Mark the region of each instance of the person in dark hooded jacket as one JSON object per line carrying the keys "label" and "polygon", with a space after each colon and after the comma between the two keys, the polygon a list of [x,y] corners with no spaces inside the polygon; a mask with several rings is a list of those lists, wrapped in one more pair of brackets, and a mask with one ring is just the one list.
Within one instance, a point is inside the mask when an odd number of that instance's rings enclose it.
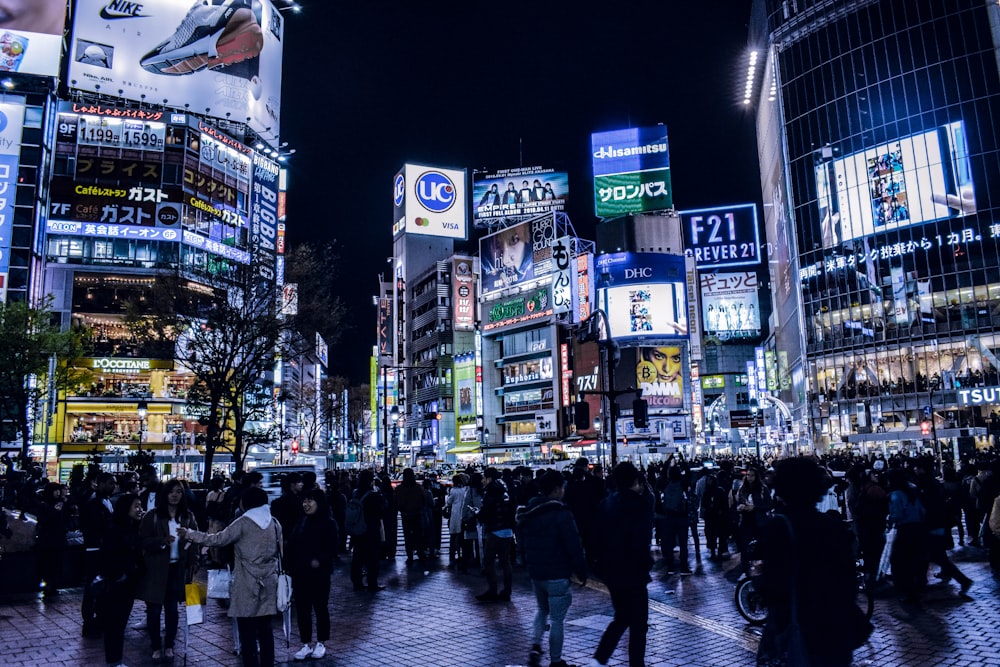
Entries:
{"label": "person in dark hooded jacket", "polygon": [[[339,541],[339,532],[337,524],[331,517],[324,492],[316,487],[302,492],[301,501],[304,516],[294,528],[288,541],[287,567],[292,577],[299,631],[304,647],[294,655],[297,660],[309,658],[318,659],[325,656],[326,650],[324,643],[330,639],[330,626],[329,601],[332,571]],[[316,616],[316,644],[312,647],[312,613]]]}
{"label": "person in dark hooded jacket", "polygon": [[531,498],[526,505],[518,508],[516,514],[516,531],[524,546],[525,559],[538,605],[534,620],[532,645],[529,655],[529,666],[539,667],[541,663],[541,641],[548,618],[550,622],[549,644],[551,665],[557,667],[567,666],[561,657],[564,639],[564,620],[572,600],[570,577],[574,575],[585,584],[587,576],[586,560],[572,511],[562,500],[565,492],[565,479],[557,471],[547,471],[538,482],[541,494]]}
{"label": "person in dark hooded jacket", "polygon": [[650,551],[653,523],[652,505],[644,497],[646,485],[641,473],[632,463],[626,461],[618,464],[612,474],[616,490],[602,502],[599,518],[600,554],[598,560],[598,573],[607,585],[615,615],[603,634],[593,659],[598,665],[605,665],[625,631],[629,631],[628,655],[630,667],[643,667],[645,663],[645,649],[648,624],[648,585],[653,562]]}

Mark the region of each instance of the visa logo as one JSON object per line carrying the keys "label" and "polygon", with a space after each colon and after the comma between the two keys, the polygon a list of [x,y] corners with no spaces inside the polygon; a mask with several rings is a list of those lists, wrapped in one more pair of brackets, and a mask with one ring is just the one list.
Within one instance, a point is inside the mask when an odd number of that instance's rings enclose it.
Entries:
{"label": "visa logo", "polygon": [[447,230],[451,230],[458,231],[459,229],[459,224],[450,222],[442,222],[442,227]]}

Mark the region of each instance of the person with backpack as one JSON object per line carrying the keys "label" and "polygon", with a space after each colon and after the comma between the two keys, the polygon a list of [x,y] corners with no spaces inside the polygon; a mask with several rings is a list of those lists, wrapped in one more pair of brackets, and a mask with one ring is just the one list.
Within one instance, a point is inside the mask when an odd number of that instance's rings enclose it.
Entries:
{"label": "person with backpack", "polygon": [[[498,469],[491,467],[485,470],[483,476],[483,504],[478,516],[479,523],[483,526],[485,543],[483,564],[488,586],[487,591],[475,597],[478,601],[487,602],[510,601],[513,574],[511,560],[511,549],[514,539],[515,508]],[[503,576],[503,588],[499,593],[495,562],[498,558]]]}
{"label": "person with backpack", "polygon": [[890,558],[894,586],[903,597],[903,601],[912,604],[919,604],[921,595],[926,584],[927,561],[926,554],[926,511],[919,499],[916,487],[909,482],[906,471],[901,468],[892,468],[888,474],[889,506],[889,524],[896,529],[896,536],[893,542]]}
{"label": "person with backpack", "polygon": [[[661,497],[664,516],[664,537],[662,546],[667,572],[678,572],[682,574],[691,574],[688,558],[687,532],[688,528],[688,499],[681,469],[677,466],[668,468],[667,477],[667,482]],[[675,567],[674,552],[674,546],[679,547],[679,560]]]}
{"label": "person with backpack", "polygon": [[709,560],[718,560],[727,549],[727,532],[729,504],[727,491],[719,485],[717,475],[709,474],[703,478],[705,483],[701,504],[701,516],[704,522],[706,546],[709,551]]}
{"label": "person with backpack", "polygon": [[[367,468],[359,474],[357,488],[348,502],[345,511],[345,529],[351,537],[351,546],[353,550],[350,575],[354,591],[378,592],[385,589],[378,583],[379,563],[379,552],[382,542],[381,522],[386,500],[374,489],[374,472]],[[363,575],[367,576],[367,589],[363,582]]]}

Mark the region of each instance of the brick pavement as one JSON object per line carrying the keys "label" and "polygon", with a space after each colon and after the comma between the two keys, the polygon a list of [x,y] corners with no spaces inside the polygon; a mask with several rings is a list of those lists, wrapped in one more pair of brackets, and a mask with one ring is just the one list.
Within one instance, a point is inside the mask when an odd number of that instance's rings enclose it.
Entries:
{"label": "brick pavement", "polygon": [[[384,665],[505,667],[525,664],[535,603],[525,571],[517,569],[511,603],[485,605],[473,599],[485,586],[481,576],[450,571],[445,557],[427,566],[407,566],[401,557],[385,565],[381,579],[388,589],[377,594],[352,592],[345,564],[335,571],[330,605],[334,626],[328,656],[314,665],[345,667]],[[869,643],[855,653],[855,664],[885,666],[1000,665],[1000,612],[996,604],[999,583],[978,551],[962,548],[952,553],[960,568],[976,580],[969,600],[959,599],[957,585],[932,584],[921,609],[902,607],[889,592],[879,598],[874,619],[876,629]],[[693,576],[679,577],[656,570],[650,589],[650,621],[647,660],[649,666],[752,666],[758,636],[736,613],[732,595],[738,568],[736,559],[719,563],[700,563]],[[44,602],[33,596],[0,599],[0,664],[15,667],[34,665],[60,666],[104,664],[102,642],[79,637],[80,591],[70,589],[53,602]],[[586,665],[611,615],[611,605],[599,582],[574,590],[574,599],[568,615],[564,658],[571,664]],[[205,623],[191,628],[186,664],[235,666],[241,663],[233,654],[231,623],[218,601],[209,601]],[[133,628],[144,620],[143,603],[137,602],[126,636],[125,662],[132,667],[151,664],[146,634]],[[275,621],[279,664],[293,664],[292,655],[299,647],[294,621],[287,650],[279,622]],[[610,665],[628,665],[624,638]],[[174,665],[185,664],[179,649]]]}

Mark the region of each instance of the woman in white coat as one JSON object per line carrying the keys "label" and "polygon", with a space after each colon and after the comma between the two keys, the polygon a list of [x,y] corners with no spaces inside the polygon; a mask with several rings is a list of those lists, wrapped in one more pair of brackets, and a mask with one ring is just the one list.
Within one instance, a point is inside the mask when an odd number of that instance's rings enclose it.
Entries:
{"label": "woman in white coat", "polygon": [[463,564],[462,556],[464,547],[462,525],[462,517],[467,491],[468,476],[463,473],[456,473],[452,480],[452,487],[445,501],[445,514],[449,517],[448,522],[450,537],[450,546],[449,561],[450,565]]}
{"label": "woman in white coat", "polygon": [[262,489],[253,486],[242,495],[241,502],[243,514],[221,532],[210,534],[192,530],[177,529],[180,537],[196,544],[215,547],[233,544],[235,555],[232,587],[228,615],[237,619],[240,636],[240,647],[244,667],[273,667],[275,658],[274,640],[271,618],[279,613],[277,607],[278,557],[282,542],[282,527],[271,516],[267,503],[267,493]]}

